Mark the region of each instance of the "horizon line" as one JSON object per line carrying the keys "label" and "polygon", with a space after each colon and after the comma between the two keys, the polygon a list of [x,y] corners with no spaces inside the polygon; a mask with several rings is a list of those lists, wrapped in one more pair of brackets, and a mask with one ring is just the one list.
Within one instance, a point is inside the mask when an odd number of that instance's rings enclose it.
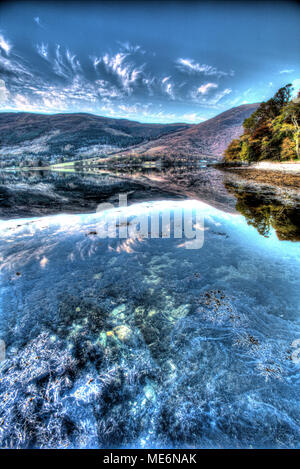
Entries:
{"label": "horizon line", "polygon": [[182,121],[162,122],[144,122],[139,120],[133,119],[126,117],[109,116],[101,114],[96,114],[91,112],[77,111],[72,112],[68,111],[53,112],[39,111],[10,110],[0,110],[0,114],[26,114],[51,116],[64,115],[86,115],[108,119],[115,120],[126,120],[131,122],[135,122],[144,125],[166,125],[183,124],[192,126],[201,124],[210,120],[235,108],[260,104],[260,102],[254,102],[252,103],[246,103],[236,106],[231,107],[223,111],[216,114],[214,116],[196,123],[186,122]]}

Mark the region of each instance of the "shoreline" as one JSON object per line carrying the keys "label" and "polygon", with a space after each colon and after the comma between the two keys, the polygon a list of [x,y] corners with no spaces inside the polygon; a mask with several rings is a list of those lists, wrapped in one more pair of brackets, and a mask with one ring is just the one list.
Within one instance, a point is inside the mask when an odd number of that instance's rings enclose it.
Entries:
{"label": "shoreline", "polygon": [[280,170],[261,169],[251,168],[242,168],[235,167],[226,169],[222,168],[224,171],[239,175],[243,179],[250,180],[257,183],[261,184],[265,184],[271,186],[276,186],[294,189],[300,192],[300,172],[294,173],[286,171]]}
{"label": "shoreline", "polygon": [[253,164],[251,164],[250,168],[253,169],[259,169],[267,171],[276,171],[294,173],[299,173],[300,176],[300,162],[283,162],[285,163],[263,161]]}
{"label": "shoreline", "polygon": [[300,173],[300,160],[296,161],[288,161],[284,162],[268,161],[261,161],[253,163],[248,163],[240,161],[236,161],[228,162],[221,161],[212,165],[217,168],[232,169],[242,169],[240,170],[248,169],[246,170],[254,169],[258,169],[271,171],[290,172]]}
{"label": "shoreline", "polygon": [[300,190],[300,163],[296,162],[287,162],[283,163],[263,161],[257,163],[247,164],[223,163],[217,164],[214,166],[222,171],[239,175],[243,179],[263,184],[294,189],[298,191]]}

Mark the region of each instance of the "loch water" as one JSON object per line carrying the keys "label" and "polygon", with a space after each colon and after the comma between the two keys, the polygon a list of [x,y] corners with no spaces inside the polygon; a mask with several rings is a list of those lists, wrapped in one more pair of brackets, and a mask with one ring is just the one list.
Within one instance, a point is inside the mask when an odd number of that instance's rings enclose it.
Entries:
{"label": "loch water", "polygon": [[[0,447],[29,448],[300,448],[300,244],[299,201],[297,195],[229,179],[214,170],[201,169],[197,180],[211,181],[210,187],[193,183],[185,188],[179,175],[93,174],[7,174],[0,177],[0,201],[2,218],[0,222],[0,338],[5,347],[5,355],[0,363]],[[118,206],[119,192],[128,197],[128,206]],[[155,238],[152,232],[155,219],[157,228]]]}

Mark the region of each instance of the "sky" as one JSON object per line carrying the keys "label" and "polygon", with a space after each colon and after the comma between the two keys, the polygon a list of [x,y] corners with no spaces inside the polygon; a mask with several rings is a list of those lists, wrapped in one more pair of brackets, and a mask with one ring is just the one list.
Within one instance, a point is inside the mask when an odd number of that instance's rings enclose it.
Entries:
{"label": "sky", "polygon": [[116,118],[125,118],[142,122],[170,123],[175,122],[199,123],[235,106],[269,99],[282,86],[292,82],[296,92],[300,87],[300,4],[295,2],[213,2],[123,1],[105,2],[44,2],[14,1],[0,3],[0,111],[20,111],[49,113],[72,112],[85,112]]}

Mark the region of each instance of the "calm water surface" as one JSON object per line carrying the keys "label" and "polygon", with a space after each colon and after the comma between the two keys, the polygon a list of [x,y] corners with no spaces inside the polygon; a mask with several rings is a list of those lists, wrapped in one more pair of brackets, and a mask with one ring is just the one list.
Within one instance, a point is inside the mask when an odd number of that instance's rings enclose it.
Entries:
{"label": "calm water surface", "polygon": [[[203,199],[200,187],[190,196],[191,187],[180,193],[158,198],[147,193],[130,202],[129,208],[111,208],[95,213],[94,209],[87,212],[4,219],[0,222],[0,336],[6,347],[6,360],[1,362],[0,401],[0,447],[105,447],[153,447],[246,448],[251,447],[300,448],[300,364],[297,359],[300,346],[300,288],[299,210],[296,203],[278,201],[271,192],[246,187],[235,181],[220,181],[219,176],[210,201]],[[185,231],[180,238],[175,238],[172,226],[174,216],[187,210],[200,215],[204,225],[194,222],[194,233],[204,237],[203,247],[194,249]],[[170,237],[152,238],[138,235],[138,217],[162,219],[170,214],[171,223]],[[117,220],[117,234],[123,217],[127,217],[128,238],[102,238],[101,223]],[[55,194],[57,185],[47,180]]]}

